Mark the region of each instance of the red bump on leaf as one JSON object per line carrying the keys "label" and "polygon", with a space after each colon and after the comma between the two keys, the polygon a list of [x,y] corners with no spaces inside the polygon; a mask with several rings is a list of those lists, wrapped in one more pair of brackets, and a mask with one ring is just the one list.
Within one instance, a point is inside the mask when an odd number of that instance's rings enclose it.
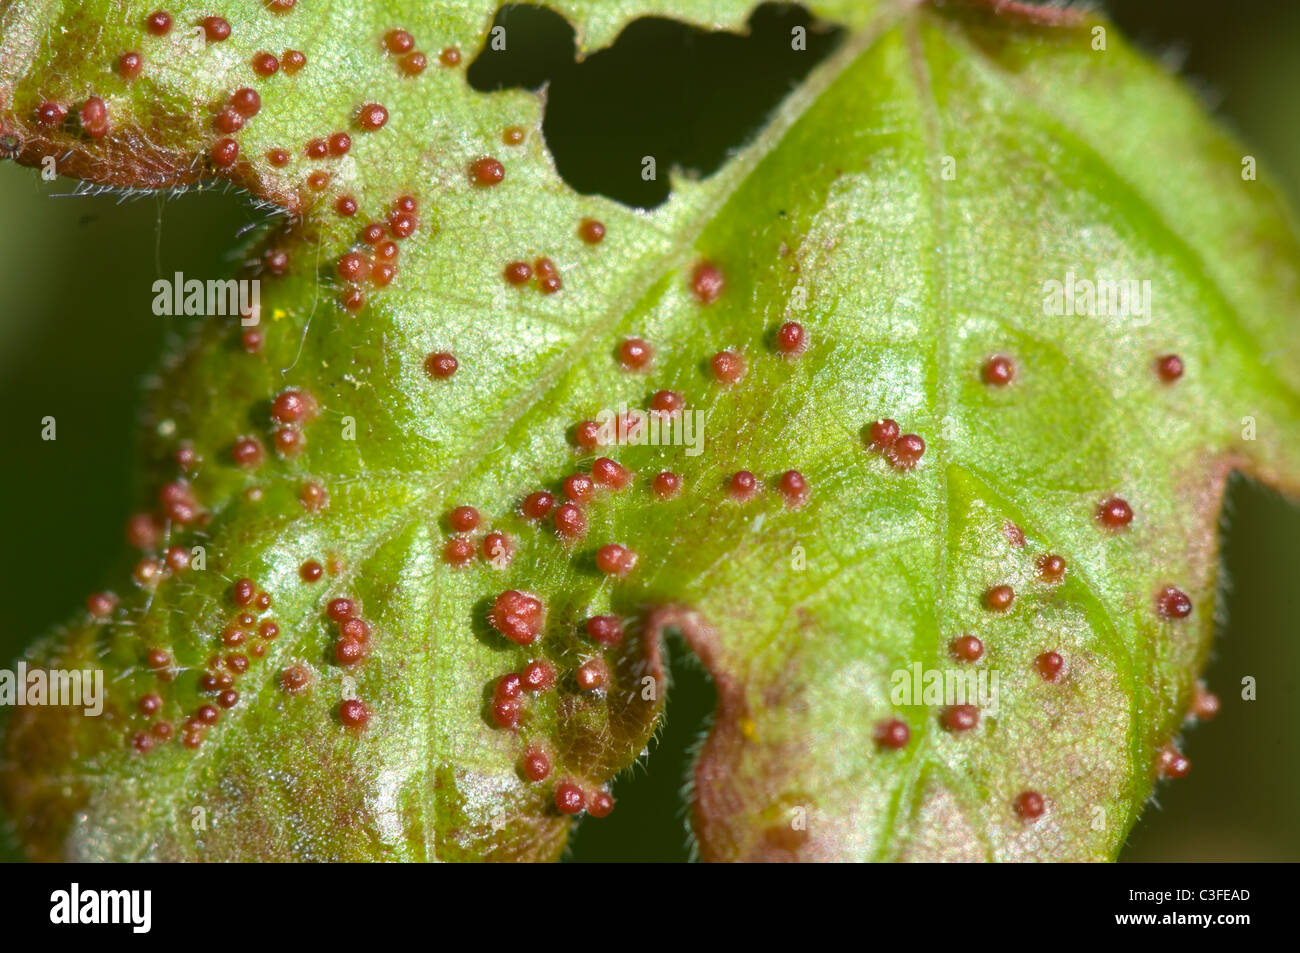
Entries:
{"label": "red bump on leaf", "polygon": [[967,662],[976,662],[984,655],[984,647],[982,641],[974,635],[967,634],[957,638],[950,644],[950,650],[956,659]]}
{"label": "red bump on leaf", "polygon": [[1047,651],[1037,656],[1034,661],[1035,667],[1043,679],[1047,681],[1055,681],[1063,669],[1064,659],[1060,654],[1054,651]]}
{"label": "red bump on leaf", "polygon": [[272,417],[276,422],[284,424],[296,423],[308,419],[315,413],[316,403],[310,393],[296,388],[291,388],[280,393],[272,402]]}
{"label": "red bump on leaf", "polygon": [[620,544],[610,544],[600,548],[596,555],[596,563],[598,568],[607,575],[623,577],[627,575],[635,569],[638,561],[638,556],[634,551]]}
{"label": "red bump on leaf", "polygon": [[590,501],[594,495],[595,489],[595,483],[591,477],[583,473],[577,473],[566,476],[562,482],[562,491],[569,500],[575,503],[584,503]]}
{"label": "red bump on leaf", "polygon": [[167,13],[163,11],[156,11],[147,17],[145,22],[147,31],[154,36],[162,36],[167,34],[171,30],[172,24],[172,17]]}
{"label": "red bump on leaf", "polygon": [[504,700],[500,699],[494,699],[491,708],[493,721],[501,728],[512,730],[517,729],[522,718],[523,708],[521,701],[517,699]]}
{"label": "red bump on leaf", "polygon": [[540,693],[548,691],[555,686],[556,674],[552,665],[544,660],[532,660],[524,668],[521,675],[523,685],[529,692]]}
{"label": "red bump on leaf", "polygon": [[525,285],[532,278],[532,269],[530,265],[521,261],[512,261],[505,266],[503,273],[505,280],[510,284],[518,286]]}
{"label": "red bump on leaf", "polygon": [[652,485],[652,490],[659,499],[666,500],[673,498],[680,492],[682,481],[679,475],[671,471],[662,471],[653,478]]}
{"label": "red bump on leaf", "polygon": [[583,449],[591,450],[601,445],[601,426],[594,420],[584,420],[575,425],[573,433],[573,439],[577,446]]}
{"label": "red bump on leaf", "polygon": [[1170,745],[1160,750],[1157,755],[1156,764],[1157,772],[1162,778],[1176,779],[1183,778],[1190,772],[1191,764],[1189,759],[1174,747]]}
{"label": "red bump on leaf", "polygon": [[708,305],[716,301],[724,291],[725,281],[722,272],[716,265],[708,262],[701,262],[695,266],[691,278],[691,287],[694,294],[701,303]]}
{"label": "red bump on leaf", "polygon": [[1181,590],[1173,586],[1166,586],[1159,594],[1156,601],[1158,614],[1164,619],[1182,619],[1191,614],[1193,606],[1189,597]]}
{"label": "red bump on leaf", "polygon": [[340,703],[338,710],[339,719],[344,726],[356,729],[364,728],[369,721],[370,713],[364,703],[357,699],[346,699]]}
{"label": "red bump on leaf", "polygon": [[539,491],[528,495],[521,504],[521,512],[527,519],[538,520],[545,518],[553,509],[555,502],[553,495],[545,491]]}
{"label": "red bump on leaf", "polygon": [[256,595],[257,589],[256,584],[248,578],[241,578],[232,586],[231,597],[234,604],[241,607],[251,605]]}
{"label": "red bump on leaf", "polygon": [[368,262],[359,253],[351,252],[340,257],[337,266],[337,272],[340,278],[345,281],[354,283],[360,281],[368,269]]}
{"label": "red bump on leaf", "polygon": [[683,411],[685,404],[684,396],[679,392],[668,390],[660,390],[653,395],[649,403],[649,408],[651,412],[661,417],[674,417]]}
{"label": "red bump on leaf", "polygon": [[509,536],[502,532],[494,531],[485,536],[482,543],[482,554],[484,559],[495,568],[501,569],[508,565],[513,557],[514,548]]}
{"label": "red bump on leaf", "polygon": [[56,126],[63,122],[67,114],[67,109],[60,104],[51,101],[41,102],[35,111],[36,122],[45,126]]}
{"label": "red bump on leaf", "polygon": [[120,75],[125,79],[130,80],[135,78],[140,74],[143,64],[143,59],[139,53],[131,51],[122,54],[119,58],[117,68]]}
{"label": "red bump on leaf", "polygon": [[585,534],[587,527],[587,520],[577,505],[573,503],[564,503],[554,510],[553,522],[557,533],[566,540],[571,541],[581,538]]}
{"label": "red bump on leaf", "polygon": [[1113,497],[1100,504],[1097,511],[1097,518],[1103,527],[1109,530],[1119,530],[1125,528],[1131,523],[1134,514],[1128,503],[1120,497]]}
{"label": "red bump on leaf", "polygon": [[239,145],[234,139],[225,138],[217,141],[210,150],[210,155],[215,168],[226,168],[234,164],[239,154]]}
{"label": "red bump on leaf", "polygon": [[393,236],[400,239],[408,238],[415,232],[418,226],[418,217],[409,211],[396,211],[388,217],[388,227]]}
{"label": "red bump on leaf", "polygon": [[807,500],[810,493],[810,488],[805,477],[798,470],[789,470],[782,473],[778,481],[778,489],[785,499],[786,505],[792,507],[802,506]]}
{"label": "red bump on leaf", "polygon": [[593,793],[590,798],[588,808],[588,813],[591,817],[599,819],[608,816],[614,808],[614,800],[609,792],[602,789]]}
{"label": "red bump on leaf", "polygon": [[100,97],[92,96],[86,100],[79,112],[79,118],[83,131],[92,138],[97,139],[102,138],[107,134],[109,127],[107,106]]}
{"label": "red bump on leaf", "polygon": [[308,482],[303,485],[299,493],[299,499],[303,506],[314,512],[321,510],[327,505],[328,495],[324,488],[314,482]]}
{"label": "red bump on leaf", "polygon": [[454,531],[464,533],[472,532],[480,524],[480,514],[473,506],[460,506],[453,509],[448,515],[448,522]]}
{"label": "red bump on leaf", "polygon": [[720,351],[711,359],[711,366],[715,379],[720,383],[727,386],[733,385],[740,381],[745,376],[746,368],[744,358],[733,351]]}
{"label": "red bump on leaf", "polygon": [[631,479],[631,475],[627,469],[615,461],[607,457],[600,457],[593,462],[591,475],[595,482],[605,487],[615,490],[623,489]]}
{"label": "red bump on leaf", "polygon": [[403,56],[399,63],[399,67],[402,73],[408,76],[417,76],[424,72],[427,67],[428,61],[426,56],[423,52],[413,51]]}
{"label": "red bump on leaf", "polygon": [[444,560],[449,564],[455,566],[466,566],[474,559],[475,549],[473,542],[462,537],[455,537],[447,541],[444,550]]}
{"label": "red bump on leaf", "polygon": [[803,353],[807,347],[807,334],[802,325],[796,322],[786,322],[778,330],[775,341],[777,350],[787,357],[794,357]]}
{"label": "red bump on leaf", "polygon": [[474,184],[482,187],[493,186],[500,183],[505,178],[505,170],[503,164],[498,160],[492,157],[481,157],[472,163],[470,169],[471,178]]}
{"label": "red bump on leaf", "polygon": [[1054,554],[1045,554],[1036,562],[1040,578],[1045,582],[1052,584],[1059,583],[1064,577],[1067,568],[1065,560],[1061,556]]}
{"label": "red bump on leaf", "polygon": [[545,615],[545,609],[541,601],[535,596],[515,590],[508,590],[497,597],[489,616],[490,624],[509,639],[519,645],[527,645],[537,640],[541,633]]}
{"label": "red bump on leaf", "polygon": [[981,373],[983,381],[987,384],[994,386],[1005,386],[1011,383],[1015,376],[1016,370],[1015,366],[1011,359],[1002,355],[997,355],[988,359],[984,365]]}
{"label": "red bump on leaf", "polygon": [[91,594],[87,599],[86,606],[91,615],[100,618],[109,616],[115,609],[118,604],[118,599],[114,593],[106,591]]}
{"label": "red bump on leaf", "polygon": [[224,18],[217,16],[207,16],[200,22],[206,38],[209,42],[220,42],[228,39],[231,34],[230,24]]}
{"label": "red bump on leaf", "polygon": [[1010,608],[1014,601],[1015,597],[1014,589],[1008,585],[999,585],[989,588],[984,594],[983,601],[986,608],[992,611],[1002,612]]}
{"label": "red bump on leaf", "polygon": [[353,618],[357,610],[356,604],[350,599],[343,597],[339,597],[330,601],[326,610],[328,618],[341,623]]}
{"label": "red bump on leaf", "polygon": [[245,118],[251,118],[259,112],[261,107],[261,99],[259,94],[253,89],[249,87],[242,87],[231,93],[230,106]]}
{"label": "red bump on leaf", "polygon": [[310,686],[312,679],[311,673],[305,666],[295,665],[288,668],[281,673],[280,681],[281,689],[290,694],[296,694],[300,693]]}
{"label": "red bump on leaf", "polygon": [[244,117],[232,108],[227,108],[218,113],[213,121],[214,129],[218,132],[228,134],[236,132],[244,126]]}
{"label": "red bump on leaf", "polygon": [[579,665],[575,672],[575,681],[580,691],[589,692],[603,691],[607,686],[609,681],[609,670],[603,659],[593,658],[585,661]]}
{"label": "red bump on leaf", "polygon": [[306,56],[301,52],[296,50],[288,49],[283,52],[280,59],[281,65],[285,73],[289,75],[294,75],[306,65]]}
{"label": "red bump on leaf", "polygon": [[604,224],[597,220],[589,218],[584,218],[579,225],[578,232],[581,239],[588,244],[594,245],[600,243],[605,236],[606,232]]}
{"label": "red bump on leaf", "polygon": [[554,294],[562,289],[562,282],[555,265],[549,258],[541,257],[535,261],[533,267],[537,277],[537,284],[540,291],[546,295]]}
{"label": "red bump on leaf", "polygon": [[633,337],[625,340],[621,343],[619,351],[620,359],[623,367],[628,370],[642,370],[648,365],[653,356],[653,347],[642,338]]}
{"label": "red bump on leaf", "polygon": [[384,37],[384,45],[391,54],[403,54],[413,49],[415,43],[414,36],[404,29],[394,29],[387,32]]}
{"label": "red bump on leaf", "polygon": [[1203,683],[1198,681],[1189,714],[1199,720],[1211,720],[1221,711],[1221,702],[1218,696],[1208,691]]}
{"label": "red bump on leaf", "polygon": [[597,642],[606,645],[615,645],[622,641],[625,633],[621,619],[617,616],[611,615],[602,615],[586,619],[585,630],[588,636]]}
{"label": "red bump on leaf", "polygon": [[556,785],[554,796],[556,806],[560,813],[568,815],[576,815],[584,810],[585,802],[585,797],[581,788],[571,781],[565,781]]}
{"label": "red bump on leaf", "polygon": [[890,465],[899,470],[904,471],[911,470],[919,463],[926,449],[924,441],[921,437],[915,434],[902,434],[889,448],[886,455]]}
{"label": "red bump on leaf", "polygon": [[530,747],[524,756],[522,764],[522,772],[529,781],[537,783],[549,776],[551,769],[551,760],[544,751],[536,747]]}
{"label": "red bump on leaf", "polygon": [[264,458],[264,450],[262,444],[256,437],[245,436],[239,438],[230,450],[232,458],[237,465],[246,468],[252,468],[260,465]]}
{"label": "red bump on leaf", "polygon": [[383,105],[376,103],[368,103],[361,107],[357,115],[357,122],[361,129],[368,131],[375,131],[380,129],[388,122],[388,111]]}
{"label": "red bump on leaf", "polygon": [[962,732],[972,730],[979,724],[979,710],[973,705],[965,704],[946,707],[940,717],[941,722],[944,728],[953,732]]}
{"label": "red bump on leaf", "polygon": [[439,379],[448,379],[458,370],[458,361],[453,355],[447,352],[435,352],[427,357],[425,361],[426,372],[432,377]]}
{"label": "red bump on leaf", "polygon": [[901,433],[900,427],[894,420],[887,418],[881,418],[871,424],[868,429],[868,439],[870,448],[879,451],[888,450],[898,440]]}
{"label": "red bump on leaf", "polygon": [[878,744],[882,747],[896,750],[904,748],[909,743],[911,734],[909,725],[900,719],[895,718],[882,721],[875,730],[875,737]]}
{"label": "red bump on leaf", "polygon": [[728,495],[737,502],[744,502],[753,498],[758,489],[758,480],[751,471],[743,470],[733,474],[728,483]]}
{"label": "red bump on leaf", "polygon": [[368,644],[371,634],[370,626],[363,620],[354,616],[341,622],[339,628],[341,637],[354,640],[364,645]]}
{"label": "red bump on leaf", "polygon": [[252,70],[259,76],[266,78],[278,73],[280,66],[279,60],[272,54],[264,51],[255,54],[251,61]]}
{"label": "red bump on leaf", "polygon": [[494,687],[494,699],[501,701],[514,700],[520,698],[523,692],[523,686],[522,679],[519,673],[511,672],[500,677]]}
{"label": "red bump on leaf", "polygon": [[1167,354],[1156,359],[1155,366],[1157,375],[1164,383],[1172,383],[1178,380],[1184,374],[1184,365],[1182,360],[1177,354]]}
{"label": "red bump on leaf", "polygon": [[363,643],[353,639],[343,638],[336,642],[334,649],[335,660],[340,666],[349,667],[359,664],[364,658],[367,651]]}
{"label": "red bump on leaf", "polygon": [[1046,806],[1044,799],[1037,791],[1027,790],[1016,796],[1013,806],[1016,814],[1025,820],[1031,821],[1036,819],[1044,813]]}

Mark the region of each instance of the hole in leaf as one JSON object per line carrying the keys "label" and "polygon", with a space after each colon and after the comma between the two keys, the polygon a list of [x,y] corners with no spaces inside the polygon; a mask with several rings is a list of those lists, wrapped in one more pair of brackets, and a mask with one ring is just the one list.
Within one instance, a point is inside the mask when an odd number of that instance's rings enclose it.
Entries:
{"label": "hole in leaf", "polygon": [[600,194],[636,208],[653,208],[668,199],[674,167],[689,175],[706,176],[717,171],[728,157],[752,138],[778,103],[842,40],[844,29],[818,21],[799,4],[763,3],[752,12],[746,34],[709,31],[660,17],[639,18],[627,26],[612,45],[576,61],[575,30],[563,16],[542,6],[511,3],[500,8],[485,43],[466,74],[471,87],[483,93],[509,88],[546,89],[543,133],[561,177],[581,194]]}
{"label": "hole in leaf", "polygon": [[602,819],[587,818],[578,824],[565,859],[572,862],[683,862],[692,858],[687,820],[689,809],[686,790],[697,750],[716,709],[717,689],[699,661],[680,636],[669,632],[666,642],[669,682],[662,727],[650,744],[650,757],[632,767],[617,779],[611,789],[617,804],[612,814]]}

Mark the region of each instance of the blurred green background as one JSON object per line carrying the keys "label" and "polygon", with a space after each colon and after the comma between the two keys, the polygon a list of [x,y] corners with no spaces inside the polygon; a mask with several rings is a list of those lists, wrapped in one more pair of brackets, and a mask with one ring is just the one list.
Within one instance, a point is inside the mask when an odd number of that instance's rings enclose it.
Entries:
{"label": "blurred green background", "polygon": [[[7,458],[0,475],[4,543],[0,548],[0,602],[8,611],[0,627],[0,665],[7,665],[28,640],[80,608],[87,593],[110,583],[132,497],[132,465],[141,395],[174,326],[151,313],[153,279],[177,271],[212,277],[232,270],[241,230],[263,219],[241,196],[224,190],[121,201],[111,195],[70,197],[74,182],[42,183],[35,171],[0,161],[0,282],[8,289],[0,309],[0,431]],[[1300,819],[1293,807],[1300,782],[1300,643],[1300,509],[1241,479],[1232,486],[1224,535],[1226,574],[1223,624],[1207,679],[1225,703],[1219,718],[1190,732],[1186,750],[1194,765],[1190,777],[1164,786],[1131,837],[1123,860],[1300,860]],[[1209,103],[1288,192],[1294,209],[1300,202],[1300,6],[1267,0],[1115,0],[1105,5],[1124,30],[1155,55],[1179,64]],[[665,728],[647,764],[615,785],[620,808],[602,822],[581,825],[570,856],[579,860],[680,860],[689,855],[681,793],[692,746],[698,741],[712,707],[712,687],[678,644],[673,646],[675,662]],[[1258,701],[1240,701],[1239,682],[1247,674],[1259,679]],[[58,440],[40,440],[41,418],[57,418]]]}

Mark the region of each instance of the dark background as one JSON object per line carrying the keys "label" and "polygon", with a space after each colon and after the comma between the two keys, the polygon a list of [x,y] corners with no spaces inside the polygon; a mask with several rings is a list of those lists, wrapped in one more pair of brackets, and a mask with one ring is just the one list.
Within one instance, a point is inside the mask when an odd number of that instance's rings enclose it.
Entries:
{"label": "dark background", "polygon": [[[31,638],[80,608],[87,593],[108,583],[130,506],[132,461],[142,384],[159,360],[169,325],[151,313],[152,280],[175,271],[214,276],[232,270],[238,232],[261,218],[239,195],[223,191],[120,201],[111,195],[70,197],[72,182],[42,183],[35,171],[0,162],[0,387],[0,534],[0,666]],[[1186,750],[1194,765],[1190,777],[1162,787],[1123,852],[1123,860],[1299,860],[1300,829],[1295,792],[1300,781],[1300,647],[1296,623],[1300,603],[1300,510],[1262,489],[1237,480],[1230,494],[1225,534],[1226,618],[1207,679],[1225,702],[1220,718],[1191,731]],[[1295,208],[1300,192],[1300,6],[1269,0],[1114,0],[1106,5],[1121,27],[1154,55],[1177,61],[1211,106],[1260,159],[1261,168],[1284,183]],[[713,696],[708,681],[677,645],[665,730],[648,763],[617,784],[618,810],[602,822],[582,824],[571,851],[575,859],[674,860],[689,856],[681,796],[690,748],[703,732]],[[1236,688],[1245,674],[1259,679],[1259,700],[1243,703]],[[40,441],[40,419],[48,414],[58,418],[58,441]]]}

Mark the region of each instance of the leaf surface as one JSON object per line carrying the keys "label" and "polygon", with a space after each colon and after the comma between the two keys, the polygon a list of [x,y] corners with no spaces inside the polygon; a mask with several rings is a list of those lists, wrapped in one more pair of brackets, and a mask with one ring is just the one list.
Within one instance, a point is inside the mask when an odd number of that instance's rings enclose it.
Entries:
{"label": "leaf surface", "polygon": [[[650,742],[667,693],[662,637],[679,631],[718,685],[718,714],[693,770],[692,828],[704,859],[1109,859],[1115,856],[1179,734],[1214,632],[1220,495],[1233,469],[1294,488],[1300,461],[1296,294],[1300,255],[1289,218],[1267,182],[1242,179],[1242,155],[1173,80],[1126,48],[1112,29],[1101,52],[1089,19],[1043,24],[956,7],[824,2],[809,8],[846,36],[719,171],[700,180],[674,173],[672,199],[650,212],[574,192],[560,179],[541,132],[545,92],[474,92],[461,71],[491,37],[496,8],[465,0],[398,17],[387,4],[306,4],[282,14],[252,4],[228,15],[230,38],[200,41],[190,30],[210,9],[174,7],[171,33],[149,36],[144,6],[1,5],[0,123],[24,162],[55,154],[61,171],[118,188],[155,188],[226,176],[286,213],[245,251],[246,274],[262,280],[257,348],[235,318],[207,319],[161,374],[146,419],[144,495],[161,531],[143,558],[203,546],[205,569],[166,570],[125,589],[109,616],[79,618],[32,650],[31,665],[103,668],[110,691],[102,716],[56,707],[17,709],[7,724],[0,774],[4,804],[33,856],[135,859],[545,859],[562,853],[571,823],[555,800],[571,784],[588,805]],[[658,14],[712,30],[744,30],[745,3],[553,3],[575,29],[581,56],[608,46],[637,16]],[[649,406],[666,390],[704,416],[703,445],[575,447],[575,424]],[[632,479],[580,503],[584,532],[575,540],[520,510],[525,497],[592,470],[598,454],[618,461]],[[368,222],[390,223],[404,195],[418,206],[389,284],[345,282],[339,268]],[[1051,282],[1135,280],[1151,304],[1139,315],[1052,313]],[[955,731],[950,702],[898,696],[915,672],[986,677],[975,726]],[[540,659],[556,671],[556,687],[524,696],[515,730],[494,723],[497,679]],[[214,120],[241,86],[258,90],[261,108],[234,133],[240,160],[214,167]],[[520,647],[499,632],[498,596],[530,592],[546,607],[540,639]],[[364,661],[338,664],[342,628],[327,608],[350,598],[371,632]],[[869,445],[869,426],[886,417],[926,443],[916,467]],[[450,512],[469,504],[481,513],[469,566],[449,564]],[[395,26],[411,31],[429,66],[408,77],[383,40]],[[249,66],[257,52],[303,51],[305,67],[260,78]],[[310,396],[314,414],[276,423],[273,401],[288,388]],[[641,371],[621,366],[619,344],[632,336],[651,342],[655,356]],[[92,94],[105,101],[109,128],[97,139],[76,116]],[[601,546],[630,548],[637,565],[623,577],[601,571]],[[744,358],[743,380],[719,382],[710,359],[726,349]],[[584,621],[609,614],[622,620],[617,645],[591,639]],[[312,159],[303,150],[339,131],[351,135],[346,155]],[[502,566],[482,557],[487,531],[506,533],[513,556]],[[1108,530],[1097,510],[1114,497],[1128,502],[1132,521]],[[339,704],[357,697],[368,709],[364,729],[342,724]],[[141,74],[128,82],[113,66],[128,49],[144,57]],[[738,470],[755,474],[758,492],[740,501],[728,490]],[[70,118],[47,126],[33,118],[44,101],[66,105]],[[783,354],[778,329],[796,321],[807,346]],[[447,379],[428,372],[427,357],[447,351],[459,364]],[[901,749],[880,743],[881,727],[896,719],[909,729]],[[978,661],[956,658],[953,642],[972,634],[983,644]],[[529,751],[544,753],[551,771],[538,783],[524,773]],[[500,159],[500,183],[476,182],[473,162]],[[653,481],[664,470],[680,476],[680,492],[661,500]],[[519,287],[502,277],[513,260],[540,271]],[[987,383],[988,360],[1009,357],[1011,381]],[[563,286],[546,294],[537,259],[550,259]],[[807,480],[806,499],[781,491],[789,469]],[[1156,360],[1179,355],[1183,376],[1163,381]],[[388,112],[381,129],[359,122],[372,102]],[[583,241],[583,219],[604,223],[603,241]],[[295,433],[302,447],[277,452],[277,430]],[[1039,658],[1052,651],[1063,665],[1049,680]],[[302,670],[309,684],[288,692],[284,673]],[[235,597],[241,579],[255,583],[251,607]],[[1064,560],[1059,581],[1042,569],[1051,554]],[[222,672],[239,698],[221,707]],[[216,723],[186,728],[209,705]],[[309,484],[328,502],[303,503]]]}

